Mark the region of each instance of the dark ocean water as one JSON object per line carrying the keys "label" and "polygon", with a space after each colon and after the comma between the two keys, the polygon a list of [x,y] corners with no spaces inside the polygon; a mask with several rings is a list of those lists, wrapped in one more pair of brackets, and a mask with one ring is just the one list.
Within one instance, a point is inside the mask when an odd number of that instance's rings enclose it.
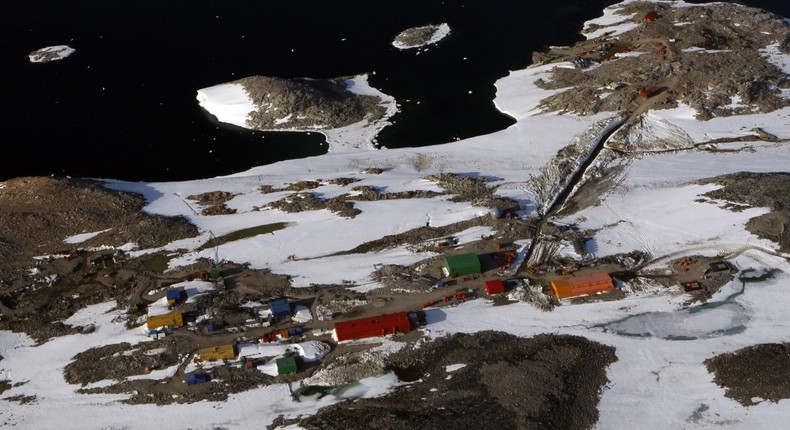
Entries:
{"label": "dark ocean water", "polygon": [[[1,87],[4,163],[0,179],[29,175],[69,175],[153,181],[204,178],[241,171],[257,165],[325,153],[326,147],[320,134],[254,132],[216,123],[195,101],[196,89],[251,75],[324,78],[374,72],[370,84],[397,98],[402,107],[393,124],[380,134],[378,142],[387,147],[424,146],[487,133],[507,127],[512,121],[494,109],[495,80],[529,64],[531,52],[549,45],[573,44],[584,21],[597,16],[614,0],[491,0],[289,1],[241,0],[230,2],[195,0],[115,2],[88,0],[66,2],[33,0],[5,2],[0,13],[0,47],[3,82]],[[420,55],[397,50],[389,45],[394,35],[409,27],[447,21],[453,30],[449,37]],[[30,65],[25,55],[36,48],[67,43],[78,52],[64,61]],[[790,3],[783,0],[751,1],[747,2],[789,16]]]}

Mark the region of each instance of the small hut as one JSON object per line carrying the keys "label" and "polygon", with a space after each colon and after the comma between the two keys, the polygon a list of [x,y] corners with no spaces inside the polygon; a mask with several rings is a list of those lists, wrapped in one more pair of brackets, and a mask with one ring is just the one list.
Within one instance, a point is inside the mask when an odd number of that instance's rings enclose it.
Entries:
{"label": "small hut", "polygon": [[276,363],[278,375],[282,375],[289,374],[297,372],[297,365],[296,361],[294,357],[284,357],[276,359]]}
{"label": "small hut", "polygon": [[444,268],[446,271],[448,276],[455,277],[473,274],[477,274],[481,273],[481,264],[477,255],[473,253],[464,254],[451,256],[446,256],[444,259]]}
{"label": "small hut", "polygon": [[489,280],[485,281],[485,288],[486,294],[490,295],[501,294],[505,292],[505,288],[504,284],[501,279],[495,279],[493,280]]}

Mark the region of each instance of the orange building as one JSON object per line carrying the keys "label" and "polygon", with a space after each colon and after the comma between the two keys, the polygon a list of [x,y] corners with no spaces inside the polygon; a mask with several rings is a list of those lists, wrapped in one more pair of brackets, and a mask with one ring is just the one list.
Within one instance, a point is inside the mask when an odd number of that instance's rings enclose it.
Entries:
{"label": "orange building", "polygon": [[551,282],[551,288],[558,299],[561,299],[590,294],[611,291],[615,288],[612,280],[608,273],[598,273],[589,275],[576,277],[557,279]]}

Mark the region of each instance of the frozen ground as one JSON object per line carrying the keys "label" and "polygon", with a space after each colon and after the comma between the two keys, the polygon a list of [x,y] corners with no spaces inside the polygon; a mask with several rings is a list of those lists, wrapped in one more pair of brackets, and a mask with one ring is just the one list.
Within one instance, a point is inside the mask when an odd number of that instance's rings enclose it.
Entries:
{"label": "frozen ground", "polygon": [[[551,312],[542,312],[525,303],[494,307],[479,299],[442,312],[429,312],[428,334],[433,337],[459,332],[502,329],[522,337],[550,332],[579,335],[617,348],[618,361],[608,369],[609,385],[603,390],[598,428],[781,428],[790,418],[789,400],[746,407],[724,396],[703,363],[709,357],[758,343],[787,341],[790,331],[785,310],[790,300],[790,270],[785,258],[773,255],[779,246],[745,231],[747,219],[765,213],[768,208],[751,208],[737,213],[726,209],[721,202],[699,201],[715,185],[694,185],[691,181],[739,171],[784,172],[790,164],[790,152],[784,143],[737,142],[724,145],[728,152],[689,151],[646,154],[626,164],[617,183],[597,205],[561,220],[597,231],[586,249],[599,257],[641,249],[656,258],[686,252],[719,255],[740,252],[733,260],[741,270],[778,268],[782,271],[766,281],[743,284],[737,279],[718,292],[711,301],[720,305],[690,310],[683,306],[688,298],[667,289],[650,288],[619,301],[560,306]],[[290,213],[263,207],[292,193],[285,191],[262,193],[262,185],[277,187],[308,180],[322,183],[310,191],[324,198],[352,192],[354,186],[370,186],[389,192],[420,190],[442,191],[438,184],[423,178],[442,171],[491,178],[498,194],[516,200],[533,215],[537,199],[528,181],[564,147],[611,114],[584,117],[541,113],[537,103],[552,93],[532,84],[539,76],[547,80],[553,64],[516,71],[497,82],[496,105],[518,122],[506,130],[445,145],[352,153],[337,151],[318,157],[286,161],[223,177],[194,181],[159,183],[106,182],[109,188],[143,193],[149,213],[185,216],[201,230],[201,237],[170,243],[164,249],[191,249],[169,264],[183,265],[214,256],[293,276],[294,287],[306,287],[314,283],[356,284],[364,291],[378,286],[369,276],[377,263],[409,265],[433,255],[398,247],[353,256],[341,253],[366,242],[426,225],[441,226],[483,215],[488,209],[463,202],[452,202],[449,195],[427,198],[355,202],[361,214],[347,219],[327,210]],[[12,385],[0,400],[0,423],[25,428],[141,428],[159,428],[164,421],[174,428],[261,428],[279,415],[298,416],[339,400],[332,396],[293,402],[282,384],[233,395],[226,402],[157,406],[123,404],[121,395],[80,395],[63,378],[63,367],[79,352],[95,346],[126,341],[134,344],[145,340],[137,330],[128,330],[113,319],[120,314],[112,302],[81,310],[65,323],[75,325],[96,324],[94,333],[60,337],[37,346],[26,336],[0,331],[0,371]],[[766,114],[697,121],[686,106],[650,113],[684,131],[695,142],[742,135],[742,130],[760,127],[782,139],[790,137],[787,108]],[[203,90],[204,102],[230,121],[238,121],[250,106],[236,87]],[[225,191],[234,195],[226,205],[238,211],[235,215],[201,216],[183,197],[210,191]],[[285,229],[220,245],[217,249],[195,250],[211,238],[242,229],[280,222],[290,223]],[[614,6],[587,27],[587,38],[610,31],[623,32],[634,27],[627,16],[616,15]],[[348,395],[376,396],[395,386],[397,379],[390,374],[362,380]],[[346,186],[326,182],[336,178],[353,178],[359,181]],[[34,401],[21,404],[7,397],[36,396]],[[460,233],[470,239],[481,230]],[[137,248],[135,255],[156,251]]]}

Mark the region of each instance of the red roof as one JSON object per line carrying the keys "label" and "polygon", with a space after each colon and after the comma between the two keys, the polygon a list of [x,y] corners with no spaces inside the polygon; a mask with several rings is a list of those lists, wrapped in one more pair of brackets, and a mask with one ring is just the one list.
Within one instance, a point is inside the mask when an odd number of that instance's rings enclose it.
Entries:
{"label": "red roof", "polygon": [[372,317],[340,322],[335,323],[334,328],[334,332],[335,338],[338,342],[348,340],[379,336],[401,332],[409,332],[411,329],[411,324],[407,312],[399,312],[401,313],[388,314]]}
{"label": "red roof", "polygon": [[643,19],[648,22],[653,22],[660,17],[656,11],[651,11],[646,14]]}
{"label": "red roof", "polygon": [[504,293],[505,289],[504,285],[501,279],[491,280],[485,281],[485,290],[487,294],[491,295]]}

